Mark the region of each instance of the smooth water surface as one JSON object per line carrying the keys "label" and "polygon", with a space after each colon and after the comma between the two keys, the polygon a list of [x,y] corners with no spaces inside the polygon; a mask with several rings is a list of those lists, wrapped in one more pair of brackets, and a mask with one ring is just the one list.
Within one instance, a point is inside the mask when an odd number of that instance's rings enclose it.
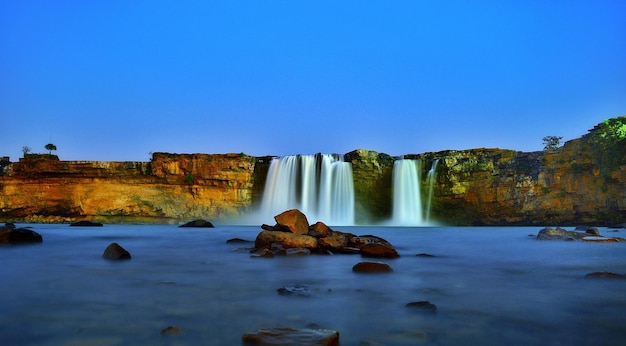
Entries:
{"label": "smooth water surface", "polygon": [[[246,248],[252,244],[227,244],[230,238],[254,239],[261,228],[249,226],[218,226],[213,229],[180,228],[169,225],[109,225],[93,228],[70,227],[66,225],[31,225],[44,239],[43,244],[0,247],[0,329],[1,343],[8,345],[126,345],[131,344],[238,345],[244,333],[265,327],[315,327],[339,330],[341,345],[493,345],[622,345],[626,343],[626,280],[586,279],[585,274],[597,271],[626,272],[626,243],[593,243],[534,240],[539,228],[444,228],[338,227],[334,229],[360,234],[374,234],[389,240],[399,251],[401,258],[381,261],[391,265],[395,272],[386,274],[355,274],[351,266],[365,259],[357,255],[324,255],[266,258],[251,258]],[[134,256],[131,261],[115,262],[102,259],[102,252],[111,242],[117,242]],[[277,289],[288,284],[306,285],[311,291],[311,297],[279,296]],[[425,300],[437,305],[437,314],[424,314],[405,307],[406,303]],[[181,334],[161,335],[161,329],[173,325],[180,327]],[[435,257],[415,256],[424,253]]]}

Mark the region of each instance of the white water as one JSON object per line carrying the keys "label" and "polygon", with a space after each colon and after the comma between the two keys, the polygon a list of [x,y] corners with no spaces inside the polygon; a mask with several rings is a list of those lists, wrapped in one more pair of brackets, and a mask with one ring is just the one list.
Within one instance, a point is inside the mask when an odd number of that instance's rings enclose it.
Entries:
{"label": "white water", "polygon": [[393,173],[393,203],[392,224],[400,226],[423,225],[423,215],[420,186],[420,178],[419,174],[422,161],[416,160],[401,159],[394,162]]}
{"label": "white water", "polygon": [[262,217],[271,217],[289,209],[298,209],[306,215],[310,223],[321,221],[331,225],[354,225],[354,189],[352,179],[352,168],[350,163],[343,162],[328,154],[319,155],[296,155],[273,159],[269,169],[261,207]]}

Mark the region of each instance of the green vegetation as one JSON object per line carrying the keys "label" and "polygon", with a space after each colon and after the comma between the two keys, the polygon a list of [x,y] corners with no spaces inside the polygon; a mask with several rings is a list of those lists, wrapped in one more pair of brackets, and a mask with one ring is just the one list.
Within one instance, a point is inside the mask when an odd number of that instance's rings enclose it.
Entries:
{"label": "green vegetation", "polygon": [[45,145],[45,149],[49,151],[49,154],[50,156],[52,151],[56,151],[57,149],[57,148],[54,144],[50,143],[49,143]]}
{"label": "green vegetation", "polygon": [[544,150],[555,150],[560,146],[560,142],[563,137],[561,136],[547,136],[543,137]]}
{"label": "green vegetation", "polygon": [[194,175],[193,177],[192,173],[187,173],[184,178],[184,181],[185,183],[190,185],[194,183]]}
{"label": "green vegetation", "polygon": [[602,175],[608,177],[613,171],[626,162],[626,116],[622,116],[606,120],[592,130],[591,143],[599,164]]}
{"label": "green vegetation", "polygon": [[31,152],[31,148],[27,146],[23,146],[22,148],[23,156],[25,157]]}

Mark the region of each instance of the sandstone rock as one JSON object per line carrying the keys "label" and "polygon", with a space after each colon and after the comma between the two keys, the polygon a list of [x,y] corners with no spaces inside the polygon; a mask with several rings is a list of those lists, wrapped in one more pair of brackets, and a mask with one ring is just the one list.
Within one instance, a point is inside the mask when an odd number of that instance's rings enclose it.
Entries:
{"label": "sandstone rock", "polygon": [[586,233],[573,231],[568,231],[559,227],[555,228],[547,227],[541,230],[540,230],[537,236],[537,240],[579,240],[588,235]]}
{"label": "sandstone rock", "polygon": [[101,227],[104,225],[101,223],[95,222],[83,220],[84,221],[80,221],[76,222],[70,224],[70,226],[79,227]]}
{"label": "sandstone rock", "polygon": [[575,231],[582,231],[589,235],[600,235],[599,231],[596,227],[584,226],[577,226],[575,229]]}
{"label": "sandstone rock", "polygon": [[245,343],[264,345],[296,345],[303,346],[310,345],[339,346],[339,331],[320,329],[306,329],[284,328],[279,327],[277,328],[262,328],[250,333],[245,333],[242,338]]}
{"label": "sandstone rock", "polygon": [[251,257],[264,258],[272,258],[275,256],[273,252],[270,249],[266,248],[262,248],[255,251],[251,254]]}
{"label": "sandstone rock", "polygon": [[262,247],[268,244],[275,243],[281,244],[285,248],[306,248],[312,250],[317,249],[318,246],[318,242],[316,238],[306,235],[291,233],[276,231],[261,231],[257,236],[255,243],[255,247],[258,248]]}
{"label": "sandstone rock", "polygon": [[191,221],[179,226],[180,227],[187,227],[206,228],[214,228],[214,225],[210,222],[202,219],[199,219]]}
{"label": "sandstone rock", "polygon": [[393,247],[387,245],[376,243],[369,243],[361,246],[360,250],[360,254],[365,257],[390,258],[396,258],[401,257]]}
{"label": "sandstone rock", "polygon": [[287,248],[289,249],[285,249],[285,255],[288,256],[311,255],[311,251],[309,249],[303,248]]}
{"label": "sandstone rock", "polygon": [[43,240],[42,236],[38,233],[29,229],[25,228],[13,228],[4,226],[6,227],[0,227],[0,244],[18,244],[37,243],[41,243]]}
{"label": "sandstone rock", "polygon": [[360,262],[352,267],[353,272],[364,273],[376,273],[393,272],[392,268],[386,263],[374,262]]}
{"label": "sandstone rock", "polygon": [[105,250],[103,254],[103,258],[110,260],[129,260],[132,258],[131,257],[130,253],[118,244],[116,243],[111,243]]}
{"label": "sandstone rock", "polygon": [[417,311],[429,313],[433,313],[433,314],[437,312],[437,306],[427,301],[418,301],[416,302],[411,302],[406,304],[406,307]]}
{"label": "sandstone rock", "polygon": [[318,239],[318,243],[321,249],[334,251],[338,252],[342,252],[342,250],[348,246],[348,237],[343,234],[337,233],[330,236],[323,237]]}
{"label": "sandstone rock", "polygon": [[626,275],[618,274],[619,273],[605,272],[595,272],[587,274],[586,274],[585,278],[592,278],[611,279],[626,279]]}
{"label": "sandstone rock", "polygon": [[332,229],[322,222],[319,221],[309,227],[309,235],[319,238],[323,237],[330,236],[333,231],[332,230]]}
{"label": "sandstone rock", "polygon": [[277,223],[276,227],[280,228],[282,230],[288,231],[297,234],[303,235],[307,235],[309,230],[309,224],[307,219],[305,215],[300,211],[296,209],[291,209],[284,212],[273,217]]}
{"label": "sandstone rock", "polygon": [[391,243],[384,239],[383,238],[371,235],[364,235],[360,236],[354,236],[350,238],[348,246],[351,247],[360,248],[364,245],[373,243],[386,245],[392,247]]}

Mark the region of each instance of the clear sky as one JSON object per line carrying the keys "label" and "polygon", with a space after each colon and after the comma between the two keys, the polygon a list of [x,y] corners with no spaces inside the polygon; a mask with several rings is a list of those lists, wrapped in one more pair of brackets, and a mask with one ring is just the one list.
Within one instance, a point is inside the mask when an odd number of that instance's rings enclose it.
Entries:
{"label": "clear sky", "polygon": [[23,145],[35,152],[46,152],[44,145],[52,141],[61,160],[148,161],[150,152],[197,153],[246,153],[254,156],[325,153],[344,153],[360,148],[397,155],[445,150],[490,147],[528,151],[541,150],[544,135],[564,136],[563,141],[578,138],[605,118],[626,115],[626,0],[422,1],[164,1],[0,0],[0,156],[21,157]]}

